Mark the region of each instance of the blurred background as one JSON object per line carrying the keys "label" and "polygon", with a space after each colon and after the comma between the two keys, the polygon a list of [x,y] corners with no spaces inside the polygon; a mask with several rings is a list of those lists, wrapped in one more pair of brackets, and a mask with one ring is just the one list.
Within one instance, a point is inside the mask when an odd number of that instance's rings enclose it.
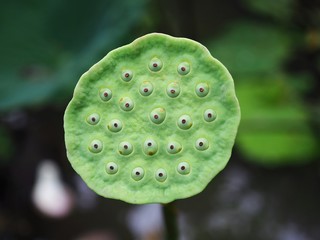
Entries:
{"label": "blurred background", "polygon": [[320,2],[308,0],[229,0],[223,1],[201,0],[95,0],[37,0],[23,1],[13,0],[0,2],[0,240],[25,239],[45,240],[50,239],[110,240],[123,239],[161,240],[163,224],[159,205],[146,205],[138,206],[100,197],[87,188],[71,167],[66,157],[64,142],[63,119],[64,110],[72,97],[74,87],[82,73],[113,49],[129,43],[139,36],[152,32],[160,32],[196,40],[207,46],[213,56],[221,61],[233,75],[242,113],[242,119],[232,157],[225,170],[216,177],[201,194],[191,198],[177,201],[181,239],[189,240],[252,240],[320,240],[320,33]]}

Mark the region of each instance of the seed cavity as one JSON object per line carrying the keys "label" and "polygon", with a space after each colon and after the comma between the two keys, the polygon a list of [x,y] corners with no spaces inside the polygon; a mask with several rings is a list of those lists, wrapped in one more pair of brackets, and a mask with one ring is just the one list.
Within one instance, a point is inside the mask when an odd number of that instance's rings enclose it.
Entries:
{"label": "seed cavity", "polygon": [[98,153],[102,151],[103,147],[103,145],[101,141],[99,140],[93,140],[89,145],[89,150],[93,153]]}
{"label": "seed cavity", "polygon": [[148,96],[152,93],[154,88],[153,87],[152,83],[147,81],[143,82],[140,86],[139,91],[142,96]]}
{"label": "seed cavity", "polygon": [[190,64],[187,62],[183,62],[179,64],[177,70],[180,75],[185,75],[189,73],[190,71]]}
{"label": "seed cavity", "polygon": [[171,154],[174,154],[179,153],[182,149],[182,148],[181,144],[175,141],[172,141],[168,143],[167,146],[167,152]]}
{"label": "seed cavity", "polygon": [[205,138],[200,138],[196,140],[195,145],[196,149],[202,151],[206,150],[207,148],[208,150],[209,145],[209,141]]}
{"label": "seed cavity", "polygon": [[134,103],[132,99],[128,97],[125,97],[121,98],[119,102],[120,108],[124,111],[131,111],[134,107]]}
{"label": "seed cavity", "polygon": [[137,181],[141,180],[144,176],[144,172],[143,168],[139,167],[137,167],[133,169],[131,173],[131,177],[135,180]]}
{"label": "seed cavity", "polygon": [[217,116],[215,111],[212,109],[207,109],[206,111],[205,109],[203,116],[205,121],[210,122],[214,121],[215,120]]}
{"label": "seed cavity", "polygon": [[182,175],[186,175],[190,173],[190,167],[189,163],[185,162],[180,162],[177,167],[178,174],[179,173]]}
{"label": "seed cavity", "polygon": [[112,132],[119,132],[122,128],[123,126],[121,121],[117,119],[114,119],[110,121],[108,125],[108,129]]}
{"label": "seed cavity", "polygon": [[99,94],[99,95],[101,99],[101,100],[105,101],[109,101],[112,97],[112,92],[111,90],[107,88],[102,88],[104,89],[100,89]]}
{"label": "seed cavity", "polygon": [[195,91],[197,95],[197,96],[201,97],[205,97],[208,93],[209,91],[209,87],[207,83],[200,83],[196,85]]}
{"label": "seed cavity", "polygon": [[177,97],[180,93],[180,87],[179,83],[175,82],[170,83],[167,87],[167,94],[168,96],[173,98]]}
{"label": "seed cavity", "polygon": [[157,142],[152,139],[149,139],[145,140],[145,141],[143,145],[143,152],[147,155],[151,156],[155,154],[158,150],[158,146]]}
{"label": "seed cavity", "polygon": [[132,71],[130,70],[124,70],[122,73],[121,77],[123,81],[128,82],[132,79],[133,75]]}
{"label": "seed cavity", "polygon": [[159,169],[155,172],[155,176],[156,180],[160,182],[164,182],[167,178],[167,174],[165,170],[161,168]]}
{"label": "seed cavity", "polygon": [[124,141],[120,143],[118,147],[118,150],[121,155],[128,155],[132,153],[133,149],[133,147],[131,143],[126,141]]}
{"label": "seed cavity", "polygon": [[157,108],[153,110],[152,110],[150,114],[149,115],[151,121],[156,124],[160,124],[165,120],[166,116],[166,110],[163,108]]}
{"label": "seed cavity", "polygon": [[113,162],[108,162],[110,163],[107,163],[106,167],[106,171],[107,173],[112,175],[113,174],[117,173],[118,171],[118,166],[117,164]]}
{"label": "seed cavity", "polygon": [[179,117],[177,124],[179,127],[180,128],[184,130],[186,130],[192,127],[193,123],[191,117],[188,115],[183,115]]}
{"label": "seed cavity", "polygon": [[89,124],[93,125],[96,125],[100,120],[100,115],[96,113],[92,113],[94,114],[90,114],[87,118],[86,120]]}
{"label": "seed cavity", "polygon": [[161,60],[157,58],[153,58],[150,62],[149,65],[149,69],[154,72],[160,71],[162,68],[163,64]]}

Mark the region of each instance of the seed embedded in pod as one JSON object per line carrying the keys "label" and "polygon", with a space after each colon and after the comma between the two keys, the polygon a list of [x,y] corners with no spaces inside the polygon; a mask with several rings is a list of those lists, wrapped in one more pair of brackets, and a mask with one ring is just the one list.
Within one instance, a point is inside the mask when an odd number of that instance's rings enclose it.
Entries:
{"label": "seed embedded in pod", "polygon": [[108,129],[112,132],[119,132],[122,128],[123,126],[121,121],[117,119],[114,119],[110,121],[108,125]]}
{"label": "seed embedded in pod", "polygon": [[158,150],[158,146],[157,142],[152,139],[148,139],[144,142],[143,146],[143,150],[145,154],[151,156],[155,154]]}
{"label": "seed embedded in pod", "polygon": [[118,150],[121,155],[128,155],[132,153],[133,149],[133,147],[131,143],[127,141],[124,141],[120,143],[118,147]]}
{"label": "seed embedded in pod", "polygon": [[101,100],[105,101],[109,101],[112,97],[112,92],[111,90],[107,88],[102,88],[104,89],[100,89],[99,94],[99,95],[101,99]]}
{"label": "seed embedded in pod", "polygon": [[92,125],[96,125],[100,120],[100,115],[96,113],[92,113],[94,114],[90,114],[87,118],[88,119],[86,119],[88,123]]}
{"label": "seed embedded in pod", "polygon": [[196,149],[200,150],[201,151],[208,149],[209,145],[209,141],[205,138],[199,138],[198,140],[197,138],[195,145]]}
{"label": "seed embedded in pod", "polygon": [[122,73],[121,77],[123,81],[128,82],[132,79],[133,75],[133,72],[130,70],[124,70]]}
{"label": "seed embedded in pod", "polygon": [[165,120],[166,116],[166,110],[163,108],[157,108],[153,110],[152,110],[149,116],[151,121],[156,124],[160,124],[161,123]]}
{"label": "seed embedded in pod", "polygon": [[177,97],[180,93],[180,87],[179,83],[175,82],[170,83],[167,87],[167,94],[168,96],[173,98]]}
{"label": "seed embedded in pod", "polygon": [[134,103],[132,99],[128,97],[124,97],[122,98],[121,98],[119,102],[120,106],[121,109],[125,111],[131,111],[134,107]]}
{"label": "seed embedded in pod", "polygon": [[163,64],[161,60],[157,58],[153,58],[150,62],[149,65],[149,69],[154,72],[160,71],[163,65]]}
{"label": "seed embedded in pod", "polygon": [[117,164],[113,162],[109,162],[106,166],[106,172],[109,174],[114,174],[118,172],[118,166]]}
{"label": "seed embedded in pod", "polygon": [[131,173],[131,177],[135,180],[137,181],[141,180],[144,176],[144,172],[143,168],[139,167],[137,167],[133,169]]}
{"label": "seed embedded in pod", "polygon": [[191,117],[188,115],[183,115],[179,117],[177,124],[179,127],[180,128],[184,130],[186,130],[190,128],[191,128],[191,127],[193,124]]}
{"label": "seed embedded in pod", "polygon": [[164,182],[167,178],[167,174],[165,170],[161,168],[157,170],[155,174],[155,176],[156,180],[160,182]]}
{"label": "seed embedded in pod", "polygon": [[144,82],[140,85],[139,91],[142,96],[149,96],[153,91],[153,86],[151,82],[146,81]]}
{"label": "seed embedded in pod", "polygon": [[179,64],[177,70],[180,75],[185,75],[189,73],[190,71],[190,64],[187,62],[183,62]]}
{"label": "seed embedded in pod", "polygon": [[172,141],[168,143],[167,146],[167,152],[171,154],[175,154],[181,151],[182,149],[182,147],[180,143],[173,141]]}
{"label": "seed embedded in pod", "polygon": [[178,164],[177,169],[178,173],[183,174],[181,175],[186,175],[190,173],[190,167],[189,163],[185,162],[182,162]]}
{"label": "seed embedded in pod", "polygon": [[209,87],[207,83],[200,83],[196,85],[195,91],[197,95],[197,96],[201,97],[205,97],[208,93],[209,91]]}
{"label": "seed embedded in pod", "polygon": [[203,115],[205,121],[210,122],[214,121],[215,120],[217,116],[215,111],[211,109],[207,109],[207,111],[206,109]]}
{"label": "seed embedded in pod", "polygon": [[93,153],[98,153],[102,151],[103,147],[103,145],[101,141],[99,140],[94,140],[90,143],[89,148],[89,150]]}

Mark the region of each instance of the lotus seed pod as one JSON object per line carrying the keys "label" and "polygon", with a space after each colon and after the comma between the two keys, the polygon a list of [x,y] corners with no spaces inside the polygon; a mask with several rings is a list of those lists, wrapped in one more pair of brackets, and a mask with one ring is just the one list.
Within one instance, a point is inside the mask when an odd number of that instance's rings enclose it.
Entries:
{"label": "lotus seed pod", "polygon": [[104,197],[118,199],[131,203],[141,204],[150,203],[165,203],[195,195],[202,191],[209,183],[226,165],[230,157],[240,119],[240,109],[235,93],[233,80],[226,68],[217,60],[211,56],[208,50],[198,42],[183,38],[176,38],[164,34],[152,33],[144,36],[127,45],[112,51],[81,77],[75,89],[73,97],[65,112],[64,119],[65,139],[68,158],[73,167],[90,187]]}

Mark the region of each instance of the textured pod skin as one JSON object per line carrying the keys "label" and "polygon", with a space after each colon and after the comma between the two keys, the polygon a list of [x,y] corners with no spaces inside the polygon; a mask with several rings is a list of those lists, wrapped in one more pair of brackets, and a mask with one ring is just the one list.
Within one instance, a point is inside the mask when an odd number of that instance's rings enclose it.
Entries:
{"label": "textured pod skin", "polygon": [[[230,157],[240,119],[240,109],[235,93],[233,80],[226,68],[217,60],[213,58],[205,47],[194,41],[183,38],[176,38],[163,34],[153,33],[144,36],[127,45],[114,50],[91,68],[81,77],[75,89],[73,97],[66,110],[64,117],[65,139],[68,158],[75,170],[93,190],[104,197],[118,199],[131,203],[141,204],[148,203],[167,203],[177,199],[187,198],[201,192],[214,177],[224,168]],[[165,119],[160,124],[156,124],[150,120],[150,113],[156,108],[163,108],[166,112]],[[192,126],[187,129],[182,129],[176,124],[181,115],[189,115],[192,119]],[[146,139],[153,139],[158,146],[152,155],[145,154],[144,143]],[[132,143],[133,151],[128,155],[119,154],[118,147],[120,142],[128,142]],[[173,82],[178,83],[180,88],[180,94],[173,98],[167,95],[167,86]],[[118,103],[122,98],[130,98],[134,103],[134,107],[129,111],[124,111]],[[103,143],[103,149],[96,153],[88,150],[88,146],[95,138]],[[115,118],[122,122],[122,131],[114,132],[109,130],[108,125]],[[142,84],[146,81],[150,82],[153,87],[152,94],[145,96],[140,93]],[[208,85],[209,91],[205,96],[201,97],[196,93],[195,88],[199,83]],[[201,138],[207,139],[209,148],[200,151],[196,147],[196,141]],[[110,89],[113,97],[107,101],[103,101],[100,96],[101,89]],[[98,123],[94,125],[87,123],[87,116],[94,113],[99,114],[100,118]],[[168,145],[171,141],[179,144],[180,151],[174,154],[168,153]],[[205,121],[204,112],[208,109],[213,109],[216,115],[214,121]],[[161,61],[162,66],[155,71],[149,70],[153,60]],[[117,171],[110,174],[105,168],[111,164],[117,165]],[[130,71],[130,81],[125,81],[122,76],[124,71]],[[142,174],[134,172],[134,169],[142,169]],[[180,70],[182,65],[189,68]],[[189,169],[179,169],[186,165]],[[159,169],[165,173],[158,175]]]}

